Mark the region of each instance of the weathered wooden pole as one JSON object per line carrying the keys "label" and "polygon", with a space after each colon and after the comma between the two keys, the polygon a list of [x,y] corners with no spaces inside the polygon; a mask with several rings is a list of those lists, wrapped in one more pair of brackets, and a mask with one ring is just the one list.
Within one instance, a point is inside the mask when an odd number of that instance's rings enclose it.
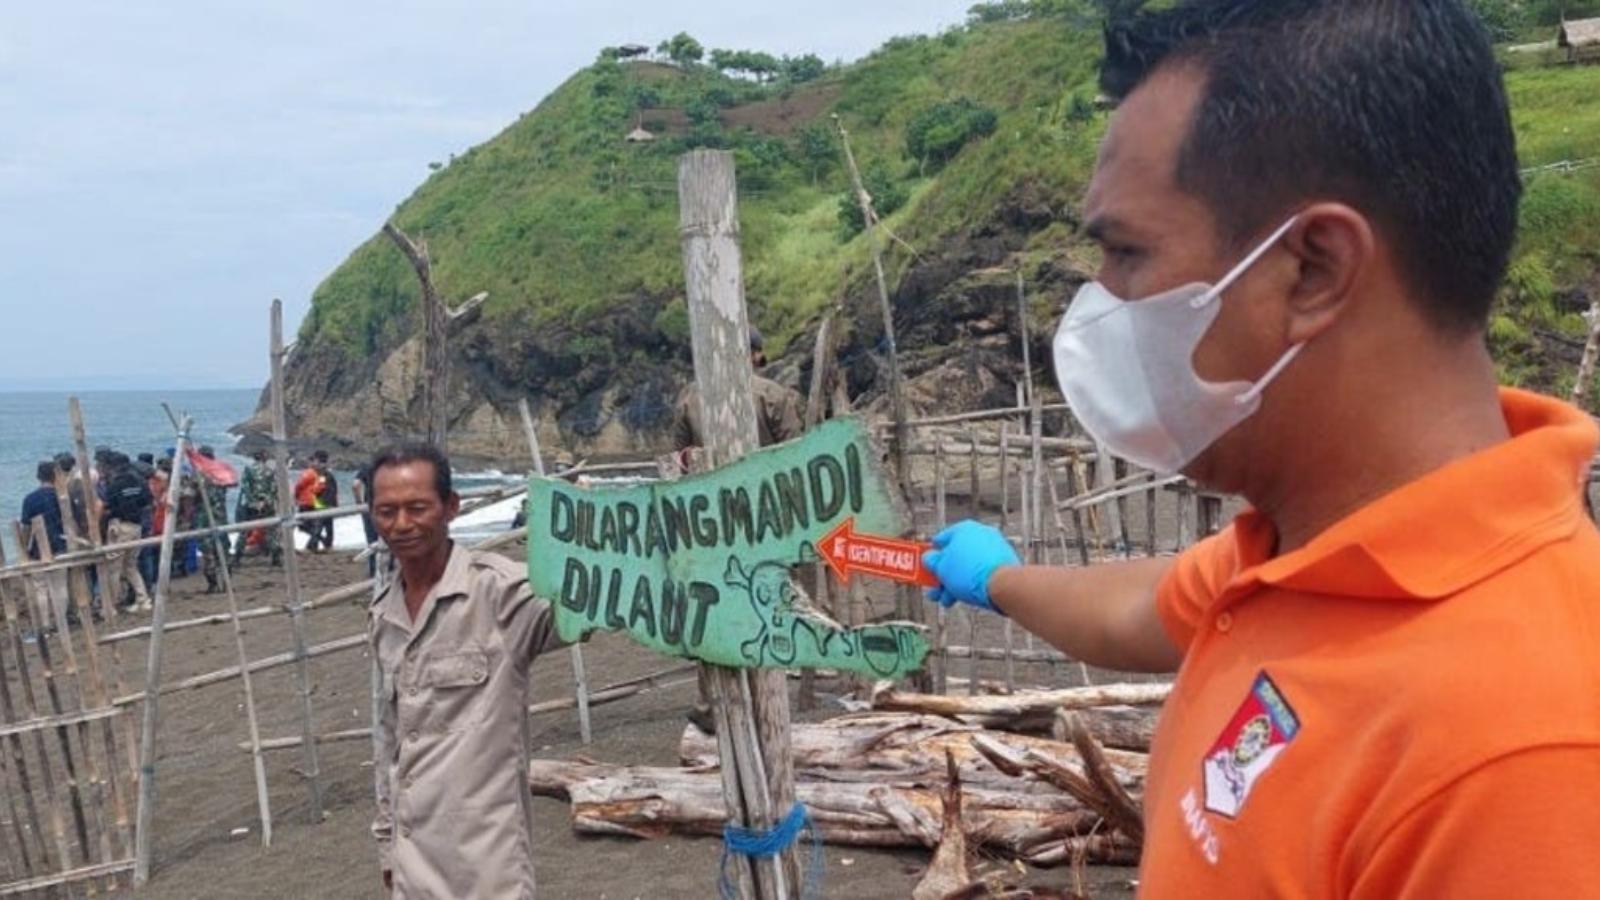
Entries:
{"label": "weathered wooden pole", "polygon": [[168,483],[167,495],[164,501],[167,528],[163,536],[159,557],[158,581],[153,605],[152,630],[148,646],[143,721],[140,740],[140,772],[135,837],[135,886],[143,885],[149,879],[152,845],[151,827],[155,801],[157,737],[159,718],[159,695],[157,691],[162,664],[164,627],[170,590],[171,570],[177,524],[177,511],[181,480],[177,462],[183,458],[188,442],[191,421],[185,417],[180,424],[175,447],[175,466]]}
{"label": "weathered wooden pole", "polygon": [[283,554],[288,596],[287,608],[290,615],[297,691],[299,695],[302,731],[304,776],[310,789],[310,818],[313,824],[323,821],[323,803],[310,692],[309,666],[306,655],[308,640],[295,541],[298,512],[289,475],[287,417],[285,404],[283,367],[286,354],[283,338],[282,301],[274,299],[271,309],[270,364],[271,377],[270,396],[273,441],[280,522],[280,544]]}
{"label": "weathered wooden pole", "polygon": [[[704,448],[711,468],[728,464],[759,448],[740,247],[735,168],[731,152],[698,149],[680,158],[679,172],[680,227],[697,391],[701,407]],[[770,830],[795,802],[790,736],[790,714],[785,675],[781,670],[738,670],[706,665],[713,703],[725,797],[730,818],[743,827]],[[773,858],[754,862],[736,854],[733,884],[742,898],[789,898],[799,881],[792,847]]]}
{"label": "weathered wooden pole", "polygon": [[[866,190],[845,127],[836,113],[833,118],[843,148],[854,195],[861,210],[871,253],[884,330],[884,338],[889,370],[889,391],[893,429],[892,457],[899,491],[915,519],[915,508],[908,457],[910,436],[892,307],[884,269],[881,224],[871,196]],[[925,624],[926,616],[923,603],[914,588],[898,586],[896,592],[899,615],[918,624]],[[910,679],[917,690],[932,691],[932,674],[926,668],[912,674]]]}
{"label": "weathered wooden pole", "polygon": [[[834,346],[833,342],[835,309],[829,309],[819,326],[813,350],[813,362],[804,420],[806,431],[815,427],[826,417],[828,387],[832,380],[834,364]],[[822,604],[824,613],[838,619],[839,613],[832,602],[824,603],[824,597],[832,598],[836,595],[824,566],[812,566],[811,571],[814,602]],[[802,671],[797,706],[807,712],[817,709],[816,672],[809,668]]]}
{"label": "weathered wooden pole", "polygon": [[[571,662],[573,666],[578,719],[582,743],[588,746],[592,741],[589,694],[587,686],[586,670],[581,643],[574,642],[569,648]],[[519,399],[519,411],[535,470],[539,476],[544,477],[546,472],[533,419],[526,399]]]}
{"label": "weathered wooden pole", "polygon": [[414,240],[391,221],[385,223],[382,230],[405,256],[415,271],[420,285],[423,344],[422,378],[424,437],[442,451],[447,449],[449,417],[448,407],[450,366],[448,351],[449,324],[487,299],[487,293],[480,293],[453,310],[448,307],[433,282],[430,257],[425,241]]}
{"label": "weathered wooden pole", "polygon": [[871,196],[865,189],[850,143],[848,133],[839,117],[834,114],[833,119],[841,140],[855,198],[861,210],[871,252],[884,329],[889,372],[889,390],[894,429],[893,457],[899,486],[906,500],[910,501],[910,475],[907,463],[909,447],[908,419],[903,387],[892,308],[883,263],[883,247],[879,230],[880,224]]}
{"label": "weathered wooden pole", "polygon": [[422,380],[424,437],[442,450],[446,449],[448,419],[446,408],[449,370],[447,355],[448,314],[433,283],[430,261],[425,243],[415,242],[392,222],[385,222],[382,230],[404,254],[416,273],[421,289],[421,309],[423,340]]}

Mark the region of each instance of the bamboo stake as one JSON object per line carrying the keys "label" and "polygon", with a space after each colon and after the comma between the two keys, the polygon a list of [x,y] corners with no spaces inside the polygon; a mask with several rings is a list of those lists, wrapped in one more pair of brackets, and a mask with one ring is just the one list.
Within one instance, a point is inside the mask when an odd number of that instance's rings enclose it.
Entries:
{"label": "bamboo stake", "polygon": [[282,301],[274,299],[271,309],[270,360],[271,374],[270,396],[280,524],[280,545],[283,549],[293,650],[296,657],[295,674],[302,730],[306,741],[303,751],[303,771],[310,793],[309,818],[314,825],[324,819],[319,761],[315,743],[309,669],[305,656],[308,641],[294,533],[299,517],[288,474],[287,425],[283,366],[286,355],[283,338]]}
{"label": "bamboo stake", "polygon": [[1160,476],[1152,471],[1149,475],[1150,488],[1146,493],[1145,505],[1146,523],[1147,532],[1146,536],[1147,556],[1154,558],[1157,554],[1157,506]]}
{"label": "bamboo stake", "polygon": [[[941,605],[936,612],[934,632],[934,645],[937,649],[933,679],[933,689],[936,693],[945,694],[948,686],[947,679],[948,659],[944,651],[948,643],[947,626],[947,610]],[[937,530],[942,531],[947,525],[947,510],[946,461],[941,446],[935,456],[935,520]]]}
{"label": "bamboo stake", "polygon": [[[371,578],[333,590],[303,605],[307,612],[328,607],[354,598],[368,595],[374,582]],[[226,624],[233,618],[227,613],[218,613],[169,623],[162,629],[166,634],[198,627]],[[287,615],[290,611],[283,605],[275,605],[240,610],[239,621],[244,621],[278,615]],[[147,625],[103,636],[99,642],[103,644],[113,644],[151,635],[151,630]]]}
{"label": "bamboo stake", "polygon": [[[682,157],[679,166],[680,230],[690,316],[695,372],[709,464],[716,467],[758,449],[747,321],[738,233],[736,179],[732,153],[699,149]],[[770,829],[794,802],[794,776],[790,757],[788,692],[782,671],[748,671],[706,666],[722,763],[724,786],[731,818],[748,828]],[[766,860],[736,859],[734,885],[740,897],[774,900],[791,896],[790,886],[798,885],[798,865],[792,848]]]}
{"label": "bamboo stake", "polygon": [[[69,591],[77,611],[85,639],[85,656],[88,666],[88,683],[90,699],[97,708],[108,707],[110,694],[107,690],[100,660],[93,599],[84,569],[73,569],[68,572]],[[131,854],[133,842],[128,806],[118,775],[118,767],[122,754],[117,744],[115,723],[108,717],[100,727],[109,772],[103,782],[97,768],[92,773],[92,777],[103,786],[108,780],[116,833],[121,847]],[[71,508],[70,483],[63,473],[58,472],[56,482],[58,504],[62,513],[63,528],[70,542],[79,542],[83,540]],[[106,858],[111,859],[116,851],[110,846],[109,830],[103,829],[102,835],[107,844],[103,847]],[[72,656],[72,643],[69,635],[64,641],[72,668],[77,670],[76,661]],[[95,765],[92,754],[87,752],[89,739],[86,735],[82,738],[91,767]],[[84,694],[83,685],[80,680],[79,689],[80,703]],[[116,717],[131,723],[129,717]]]}
{"label": "bamboo stake", "polygon": [[1196,515],[1194,490],[1186,481],[1177,487],[1177,541],[1176,550],[1180,552],[1195,542],[1195,523]]}
{"label": "bamboo stake", "polygon": [[[302,653],[292,650],[259,659],[248,664],[248,671],[252,674],[293,664],[297,665],[302,661],[341,651],[364,646],[367,636],[363,633],[340,638],[309,647]],[[235,665],[161,685],[157,689],[158,696],[217,684],[240,677],[241,667]],[[114,698],[112,704],[118,706],[128,706],[147,700],[149,690]]]}
{"label": "bamboo stake", "polygon": [[[1122,554],[1124,559],[1130,559],[1132,555],[1131,539],[1128,525],[1129,513],[1127,502],[1128,493],[1119,493],[1114,499],[1116,514],[1116,525],[1122,546]],[[1124,460],[1111,459],[1113,477],[1119,481],[1129,477],[1127,464]]]}
{"label": "bamboo stake", "polygon": [[[163,537],[159,559],[159,572],[152,619],[152,635],[147,649],[146,682],[146,697],[140,741],[140,773],[135,840],[136,841],[134,886],[141,886],[149,880],[152,851],[152,825],[155,800],[157,739],[159,706],[156,688],[159,683],[163,654],[163,628],[167,613],[177,517],[178,497],[181,480],[176,465],[169,481],[165,502],[165,521],[172,524]],[[179,426],[174,455],[175,461],[184,458],[192,422],[186,416]]]}
{"label": "bamboo stake", "polygon": [[[228,617],[231,623],[236,652],[241,668],[241,680],[255,776],[262,846],[271,847],[272,820],[267,779],[252,681],[247,668],[249,660],[244,640],[244,631],[239,617],[240,611],[230,569],[228,549],[211,514],[212,506],[209,487],[205,474],[197,472],[195,477],[200,489],[202,513],[210,527],[210,534],[228,605]],[[174,418],[169,407],[168,416]]]}
{"label": "bamboo stake", "polygon": [[[98,843],[103,860],[110,861],[113,855],[105,805],[105,784],[93,754],[90,724],[86,719],[75,722],[78,744],[82,752],[88,798],[88,810],[84,812],[81,802],[75,806],[75,824],[85,861],[93,861],[92,843]],[[71,693],[65,701],[56,678],[48,631],[36,629],[37,646],[41,661],[41,671],[53,716],[65,716]],[[67,663],[61,680],[76,689],[76,706],[83,708],[84,691],[71,638],[71,628],[64,614],[56,624]],[[51,547],[42,516],[32,519],[34,541],[42,559],[50,559]],[[66,738],[67,730],[58,729],[63,745],[63,765],[68,774],[69,784],[78,785],[78,766],[70,751],[70,743]],[[78,579],[70,577],[62,580],[69,585],[77,584]],[[85,616],[86,627],[93,628],[92,616]],[[115,755],[108,757],[108,764],[115,765]],[[52,612],[57,606],[51,597]],[[86,791],[79,786],[79,797]]]}
{"label": "bamboo stake", "polygon": [[[963,413],[911,419],[907,422],[908,427],[926,427],[965,424],[1003,419],[1008,420],[1024,420],[1027,414],[1026,410],[1013,406],[1008,406],[995,409]],[[1070,410],[1070,405],[1063,403],[1045,404],[1041,407],[1043,412],[1066,412]],[[892,428],[892,423],[880,423],[875,423],[874,428],[886,430]]]}
{"label": "bamboo stake", "polygon": [[[23,714],[30,720],[40,718],[24,644],[19,629],[19,616],[17,602],[6,584],[0,582],[0,612],[10,636],[20,684]],[[54,835],[59,868],[71,867],[72,857],[66,835],[66,825],[62,813],[62,803],[67,802],[58,790],[42,731],[34,731],[34,749],[40,765],[40,775],[47,798],[47,806]],[[9,687],[4,687],[3,693],[6,717],[11,723],[19,721],[9,695]],[[65,742],[64,726],[60,726],[57,732]],[[45,857],[47,869],[52,865],[47,851]],[[19,540],[19,548],[26,546],[26,540]],[[39,830],[42,848],[43,831]],[[34,621],[36,634],[39,623]],[[0,559],[4,550],[0,549]]]}
{"label": "bamboo stake", "polygon": [[[592,733],[585,663],[580,642],[574,642],[568,647],[573,670],[577,703],[577,711],[581,740],[584,745],[592,744]],[[522,397],[519,401],[519,410],[535,471],[540,477],[544,477],[546,472],[532,415],[526,400]]]}
{"label": "bamboo stake", "polygon": [[[98,522],[99,501],[90,478],[90,462],[85,421],[79,399],[74,396],[68,398],[68,409],[74,447],[77,457],[77,485],[81,495],[87,521],[90,541],[95,552],[102,554],[96,561],[97,578],[102,590],[101,605],[108,627],[116,628],[119,615],[117,604],[120,598],[107,597],[108,587],[112,582],[109,557],[103,555],[104,549]],[[131,786],[137,782],[138,762],[137,756],[138,736],[132,716],[125,716],[120,718],[124,727],[123,744],[126,750],[126,784]],[[113,646],[111,651],[112,687],[119,694],[128,692],[119,648]]]}
{"label": "bamboo stake", "polygon": [[[866,621],[863,579],[852,579],[849,585],[840,589],[843,593],[845,618],[841,619],[848,627],[861,627]],[[836,378],[833,385],[832,396],[832,409],[835,416],[847,415],[851,409],[851,403],[843,378]],[[845,677],[849,692],[853,693],[865,690],[870,686],[866,678],[853,673]],[[834,582],[829,578],[830,591],[834,586]]]}
{"label": "bamboo stake", "polygon": [[[82,858],[85,862],[93,861],[95,836],[104,838],[105,828],[102,799],[92,774],[86,782],[79,778],[78,763],[74,756],[71,733],[75,729],[86,760],[92,761],[88,739],[88,724],[84,720],[66,720],[66,707],[57,681],[49,642],[52,628],[64,635],[63,642],[70,646],[70,631],[65,615],[56,616],[57,603],[46,588],[35,595],[32,610],[36,646],[40,654],[40,672],[55,725],[72,817],[73,832]],[[32,539],[43,559],[50,553],[49,539],[41,517],[32,520]],[[18,547],[28,547],[28,538],[19,522],[16,526]],[[98,893],[92,883],[87,892],[92,896]],[[49,759],[41,758],[42,765],[49,766]]]}
{"label": "bamboo stake", "polygon": [[113,877],[134,867],[134,862],[127,860],[118,861],[86,866],[66,872],[42,876],[6,885],[0,887],[0,896],[8,896],[32,892],[70,884],[80,881],[105,877]]}
{"label": "bamboo stake", "polygon": [[1593,285],[1594,295],[1588,315],[1590,329],[1574,384],[1571,396],[1571,403],[1581,409],[1586,408],[1586,397],[1593,382],[1597,362],[1600,358],[1600,275],[1597,275]]}
{"label": "bamboo stake", "polygon": [[909,439],[906,404],[902,384],[893,314],[883,263],[883,250],[880,230],[881,225],[871,197],[864,187],[852,150],[848,133],[838,115],[834,113],[833,120],[844,151],[854,195],[862,213],[871,253],[884,328],[890,379],[889,390],[894,431],[894,457],[897,477],[903,494],[909,499],[911,492],[906,456]]}
{"label": "bamboo stake", "polygon": [[[46,841],[47,832],[42,826],[22,739],[17,733],[9,734],[7,744],[11,752],[12,766],[18,775],[18,784],[31,829],[37,843],[41,868],[52,869],[51,846]],[[24,648],[15,626],[14,606],[5,584],[0,583],[0,614],[4,620],[19,672],[19,680],[25,690],[31,690],[31,679],[22,674],[26,671]],[[58,821],[59,812],[54,803],[55,790],[42,735],[35,731],[33,738],[37,755],[42,765],[41,778],[53,824],[58,837],[64,834]],[[4,669],[4,653],[0,650],[0,711],[8,724],[20,721],[11,689],[11,677]],[[63,840],[58,846],[62,868],[70,864]],[[26,857],[26,844],[19,835],[19,842]],[[17,818],[13,813],[14,827]],[[0,559],[4,549],[0,548]]]}
{"label": "bamboo stake", "polygon": [[[969,425],[966,430],[968,439],[973,451],[970,458],[969,477],[969,512],[972,519],[978,521],[981,517],[981,484],[977,450],[977,438],[975,430]],[[964,612],[968,625],[969,645],[976,645],[978,621],[976,610],[968,608]],[[967,670],[967,688],[969,695],[975,694],[978,686],[977,663],[976,658],[970,658]]]}
{"label": "bamboo stake", "polygon": [[[17,788],[13,789],[12,769],[15,762],[20,762],[21,744],[15,732],[4,735],[12,739],[5,745],[13,752],[9,754],[0,751],[0,794],[4,794],[8,813],[7,821],[10,826],[17,852],[17,861],[13,868],[20,864],[20,874],[33,875],[35,870],[32,855],[20,812],[17,805],[17,795],[21,792],[31,803],[31,796],[27,796],[31,789],[27,779],[19,772],[16,782]],[[8,679],[3,659],[4,651],[0,647],[0,681]],[[35,824],[34,834],[42,836]],[[9,686],[5,690],[9,698]]]}
{"label": "bamboo stake", "polygon": [[[852,150],[848,133],[838,115],[834,113],[833,120],[843,148],[855,198],[861,210],[872,258],[888,360],[891,413],[894,431],[892,455],[898,487],[908,506],[914,510],[911,476],[908,459],[910,438],[907,408],[899,359],[892,306],[883,265],[882,226],[870,195],[865,189]],[[927,623],[924,607],[914,588],[899,585],[895,591],[901,617],[919,625]],[[924,669],[910,674],[909,680],[921,689],[932,689],[931,675]]]}
{"label": "bamboo stake", "polygon": [[[804,424],[808,432],[825,418],[827,402],[827,387],[831,378],[832,352],[832,339],[835,310],[829,309],[819,326],[813,351],[812,375],[807,396]],[[834,595],[823,567],[815,565],[812,570],[813,599],[820,603],[826,597],[829,601],[823,611],[827,615],[836,617],[838,613],[831,601]],[[797,705],[803,711],[811,711],[817,708],[816,673],[812,668],[802,670]]]}
{"label": "bamboo stake", "polygon": [[[7,862],[12,871],[28,876],[34,875],[35,870],[27,836],[16,800],[17,794],[26,791],[20,778],[18,780],[18,789],[14,789],[11,771],[12,763],[7,754],[0,752],[0,793],[4,794],[7,807],[8,819],[16,850],[17,861],[13,862],[8,858]],[[6,677],[3,662],[0,662],[0,678]],[[11,735],[14,741],[16,735]]]}
{"label": "bamboo stake", "polygon": [[[590,694],[590,707],[609,704],[655,690],[666,690],[695,682],[694,666],[678,666],[600,688]],[[577,701],[575,696],[534,703],[527,706],[527,715],[533,715],[568,710],[576,707]],[[371,728],[357,728],[326,733],[316,737],[319,745],[335,742],[350,741],[375,736]],[[303,745],[303,739],[296,735],[264,739],[263,750],[293,749]],[[249,750],[248,744],[239,743],[240,750]],[[670,679],[671,675],[687,676]]]}
{"label": "bamboo stake", "polygon": [[[1009,425],[1002,425],[1000,436],[1001,455],[1000,460],[1001,497],[1000,528],[1003,533],[1009,533],[1009,502],[1010,498],[1009,459],[1009,448],[1010,430]],[[1006,617],[1002,627],[1006,653],[1005,664],[1005,684],[1008,691],[1015,688],[1015,670],[1012,654],[1014,647],[1014,632],[1012,619]]]}

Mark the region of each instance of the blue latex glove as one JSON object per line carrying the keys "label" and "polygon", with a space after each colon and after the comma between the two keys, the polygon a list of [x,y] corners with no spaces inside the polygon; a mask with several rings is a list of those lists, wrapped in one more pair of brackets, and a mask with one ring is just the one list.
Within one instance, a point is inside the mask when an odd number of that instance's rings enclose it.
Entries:
{"label": "blue latex glove", "polygon": [[998,529],[975,521],[967,520],[952,525],[933,538],[934,549],[926,552],[923,557],[925,567],[938,578],[942,586],[927,590],[927,597],[945,608],[962,603],[998,613],[988,596],[988,582],[995,571],[1001,567],[1019,565],[1021,561],[1014,549]]}

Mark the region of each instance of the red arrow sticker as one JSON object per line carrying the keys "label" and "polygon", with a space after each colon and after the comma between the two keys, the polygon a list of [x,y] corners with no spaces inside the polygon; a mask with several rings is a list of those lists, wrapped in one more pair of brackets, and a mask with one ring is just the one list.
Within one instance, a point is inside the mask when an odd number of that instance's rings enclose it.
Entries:
{"label": "red arrow sticker", "polygon": [[844,521],[824,537],[820,554],[841,582],[848,583],[852,574],[858,573],[925,587],[937,587],[941,582],[923,565],[922,556],[932,545],[915,541],[895,539],[855,533],[853,517]]}

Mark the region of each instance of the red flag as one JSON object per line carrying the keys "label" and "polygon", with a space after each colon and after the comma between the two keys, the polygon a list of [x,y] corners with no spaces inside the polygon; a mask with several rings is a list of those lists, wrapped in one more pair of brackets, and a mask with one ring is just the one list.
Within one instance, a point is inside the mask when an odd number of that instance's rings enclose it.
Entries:
{"label": "red flag", "polygon": [[189,463],[205,476],[208,482],[215,486],[231,488],[238,485],[239,479],[237,471],[229,464],[221,460],[207,458],[192,449],[186,449],[186,457]]}

